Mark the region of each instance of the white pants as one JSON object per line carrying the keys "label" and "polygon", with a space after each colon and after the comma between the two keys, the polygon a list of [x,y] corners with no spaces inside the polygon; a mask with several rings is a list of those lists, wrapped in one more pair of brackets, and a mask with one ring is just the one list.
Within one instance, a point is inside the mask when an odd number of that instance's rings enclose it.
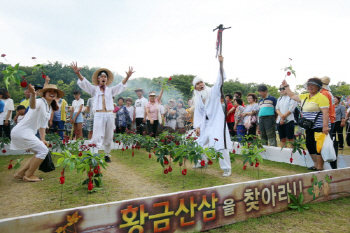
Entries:
{"label": "white pants", "polygon": [[[229,154],[229,150],[227,149],[222,149],[218,151],[222,153],[222,155],[223,159],[219,158],[219,161],[220,167],[222,170],[227,169],[231,169],[231,163]],[[208,162],[208,158],[207,156],[203,154],[202,156],[202,160],[206,161],[204,162],[206,163]]]}
{"label": "white pants", "polygon": [[36,154],[35,156],[40,159],[45,159],[45,158],[47,155],[49,151],[49,150],[45,145],[44,143],[41,143],[37,145],[36,146],[29,149],[31,151],[35,153]]}
{"label": "white pants", "polygon": [[103,145],[104,145],[104,150],[107,155],[110,153],[112,144],[113,142],[113,135],[115,127],[114,113],[110,112],[95,112],[94,116],[93,135],[90,141],[90,144],[96,144],[95,151],[94,149],[93,153],[97,153],[98,149]]}

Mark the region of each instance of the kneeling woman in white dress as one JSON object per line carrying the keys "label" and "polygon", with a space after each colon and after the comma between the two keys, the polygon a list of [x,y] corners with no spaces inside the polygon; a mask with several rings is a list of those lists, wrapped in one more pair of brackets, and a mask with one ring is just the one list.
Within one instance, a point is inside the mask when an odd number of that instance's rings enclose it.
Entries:
{"label": "kneeling woman in white dress", "polygon": [[[37,91],[37,94],[43,98],[37,99],[35,97],[35,92],[34,87],[30,84],[28,88],[31,94],[29,104],[29,110],[21,122],[14,127],[11,132],[11,140],[10,149],[15,150],[30,150],[35,154],[14,176],[15,179],[23,179],[23,181],[27,181],[36,182],[44,179],[34,176],[34,172],[37,170],[45,158],[49,151],[47,147],[47,143],[45,140],[45,130],[51,115],[52,110],[54,111],[58,110],[58,106],[55,100],[57,98],[61,98],[64,96],[64,92],[60,90],[54,85],[51,84],[45,85],[43,89]],[[39,131],[41,140],[34,135]]]}

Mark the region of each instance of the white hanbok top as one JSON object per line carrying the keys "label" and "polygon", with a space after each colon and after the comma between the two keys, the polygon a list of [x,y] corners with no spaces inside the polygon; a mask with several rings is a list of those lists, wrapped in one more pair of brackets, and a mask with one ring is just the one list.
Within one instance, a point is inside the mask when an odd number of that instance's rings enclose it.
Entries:
{"label": "white hanbok top", "polygon": [[[221,101],[221,93],[220,89],[222,82],[220,71],[216,81],[212,88],[208,88],[208,96],[205,104],[203,103],[200,92],[195,89],[195,105],[193,125],[195,129],[198,127],[200,128],[200,135],[197,140],[198,144],[202,147],[208,145],[209,147],[214,146],[216,150],[225,149],[224,140],[226,141],[226,149],[232,149],[232,144],[229,133],[227,125],[224,127],[224,124],[227,124],[225,114],[222,110]],[[224,139],[224,128],[226,137]],[[225,73],[223,78],[226,79]],[[218,141],[214,140],[217,139]]]}
{"label": "white hanbok top", "polygon": [[46,128],[48,120],[50,119],[51,115],[52,108],[48,104],[44,98],[39,98],[41,99],[36,99],[36,108],[34,109],[29,108],[29,109],[24,118],[12,129],[11,134],[11,139],[10,150],[25,150],[36,147],[38,144],[43,143],[39,138],[35,136],[39,128]]}
{"label": "white hanbok top", "polygon": [[101,92],[100,87],[92,84],[84,77],[85,78],[81,81],[82,80],[78,79],[77,83],[79,87],[89,94],[93,97],[94,97],[93,102],[93,111],[99,110],[103,110],[102,95],[105,95],[105,99],[106,111],[110,111],[114,110],[113,102],[113,98],[112,97],[117,95],[121,93],[126,89],[126,85],[125,85],[121,82],[118,84],[112,87],[105,87],[105,93]]}

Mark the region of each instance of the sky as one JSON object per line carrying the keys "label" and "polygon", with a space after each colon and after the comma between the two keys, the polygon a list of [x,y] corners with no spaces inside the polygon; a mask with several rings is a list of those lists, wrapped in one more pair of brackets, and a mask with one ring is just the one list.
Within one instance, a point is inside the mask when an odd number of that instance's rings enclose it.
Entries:
{"label": "sky", "polygon": [[[289,65],[289,58],[292,58],[292,65],[297,77],[286,77],[291,86],[305,83],[307,78],[329,76],[332,84],[349,80],[348,70],[350,50],[350,1],[331,1],[315,0],[292,1],[252,0],[240,1],[228,0],[202,1],[180,0],[173,1],[165,0],[56,0],[46,1],[38,0],[8,1],[2,0],[0,10],[0,54],[6,54],[7,63],[30,66],[36,64],[30,57],[37,57],[36,63],[43,63],[59,61],[66,65],[76,60],[79,66],[104,67],[124,76],[129,66],[133,66],[135,72],[132,78],[143,77],[151,78],[162,76],[169,77],[175,74],[189,74],[199,76],[211,84],[215,81],[219,67],[215,54],[216,32],[212,31],[220,24],[231,28],[223,32],[222,53],[224,57],[224,68],[228,79],[238,79],[244,83],[253,82],[279,86],[286,74],[280,69]],[[0,62],[6,62],[2,57]]]}

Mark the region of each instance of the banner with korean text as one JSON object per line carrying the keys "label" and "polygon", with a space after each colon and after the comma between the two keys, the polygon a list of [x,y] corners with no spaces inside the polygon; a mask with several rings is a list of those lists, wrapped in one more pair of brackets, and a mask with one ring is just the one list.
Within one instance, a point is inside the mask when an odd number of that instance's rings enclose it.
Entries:
{"label": "banner with korean text", "polygon": [[244,220],[287,210],[291,201],[287,193],[291,193],[297,196],[302,192],[305,198],[302,204],[326,201],[344,196],[350,195],[350,167],[342,169],[308,173],[226,185],[148,197],[108,203],[42,213],[19,217],[0,220],[0,232],[109,232],[132,233],[155,232],[180,232],[203,231]]}

